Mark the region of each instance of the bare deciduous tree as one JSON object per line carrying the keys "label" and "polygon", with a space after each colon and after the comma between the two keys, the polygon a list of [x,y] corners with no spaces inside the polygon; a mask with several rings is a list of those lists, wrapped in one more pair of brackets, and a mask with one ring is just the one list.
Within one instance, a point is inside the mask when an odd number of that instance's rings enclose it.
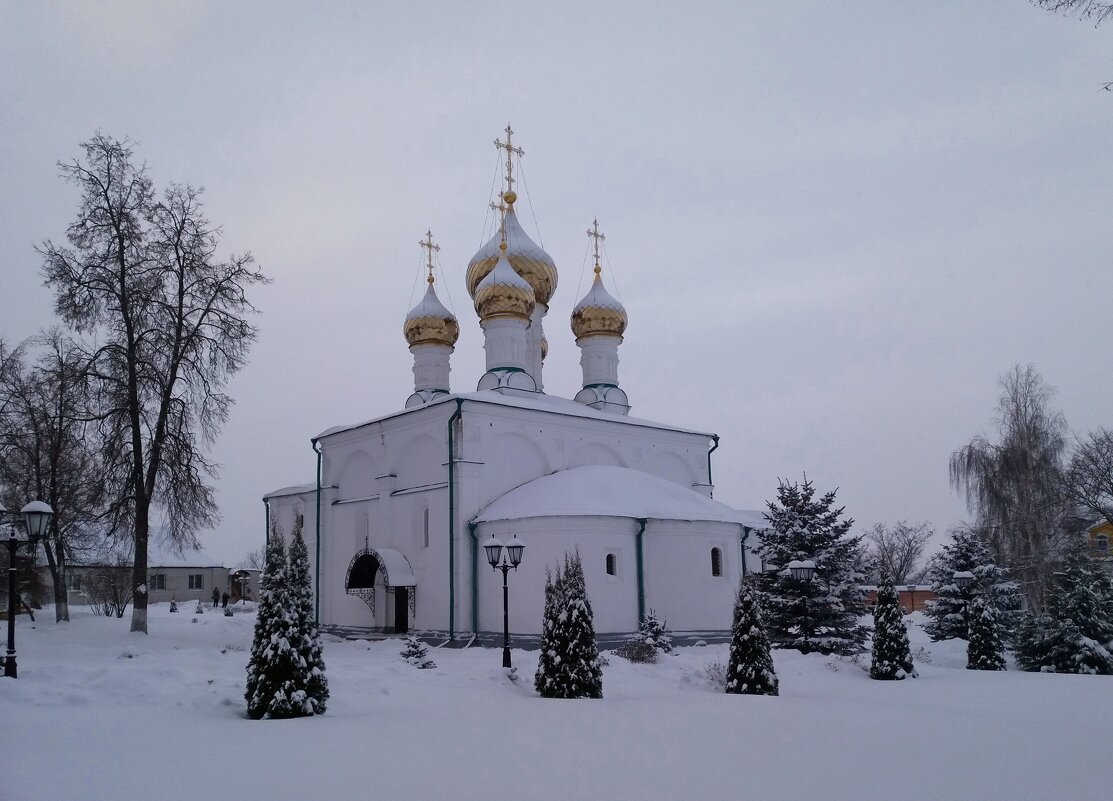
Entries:
{"label": "bare deciduous tree", "polygon": [[1060,412],[1050,409],[1053,392],[1032,365],[1016,367],[1002,379],[996,419],[1000,442],[994,443],[979,435],[952,455],[950,462],[951,485],[965,492],[967,502],[999,563],[1010,568],[1030,606],[1037,611],[1043,608],[1044,591],[1051,581],[1054,564],[1064,545],[1071,505],[1063,490],[1066,424]]}
{"label": "bare deciduous tree", "polygon": [[892,524],[877,523],[864,534],[877,572],[880,576],[890,576],[896,585],[918,582],[922,578],[925,568],[920,564],[927,542],[934,533],[933,527],[928,522],[912,525],[902,521]]}
{"label": "bare deciduous tree", "polygon": [[1113,431],[1104,428],[1091,433],[1087,439],[1079,444],[1073,454],[1066,478],[1066,491],[1072,500],[1088,512],[1113,523]]}
{"label": "bare deciduous tree", "polygon": [[1092,20],[1095,25],[1099,25],[1108,18],[1113,16],[1113,3],[1094,0],[1033,0],[1035,5],[1048,11],[1066,16],[1074,16],[1082,20]]}
{"label": "bare deciduous tree", "polygon": [[250,254],[234,254],[222,261],[216,256],[222,233],[204,216],[198,189],[173,183],[158,200],[144,164],[136,167],[129,143],[98,134],[82,145],[85,158],[59,164],[62,176],[83,192],[77,216],[67,230],[68,248],[46,241],[41,248],[47,285],[54,289],[57,313],[79,332],[95,333],[100,346],[89,354],[90,372],[99,395],[98,429],[104,448],[109,531],[132,533],[134,554],[132,631],[146,632],[148,546],[153,510],[166,517],[168,538],[180,545],[195,544],[194,530],[214,523],[218,514],[209,482],[218,469],[205,457],[233,401],[223,390],[229,377],[242,367],[257,331],[245,318],[256,310],[246,296],[247,287],[268,280],[253,268]]}
{"label": "bare deciduous tree", "polygon": [[84,584],[84,590],[95,614],[107,617],[112,616],[122,618],[133,598],[132,566],[122,557],[116,564],[100,566],[88,572]]}
{"label": "bare deciduous tree", "polygon": [[[86,423],[89,394],[82,348],[55,328],[23,344],[12,353],[0,375],[0,483],[7,503],[16,509],[31,498],[46,501],[54,511],[43,545],[53,584],[56,621],[69,620],[65,574],[68,559],[98,539],[95,523],[100,507],[101,477],[94,445],[90,440]],[[25,360],[38,348],[38,356],[31,365]]]}

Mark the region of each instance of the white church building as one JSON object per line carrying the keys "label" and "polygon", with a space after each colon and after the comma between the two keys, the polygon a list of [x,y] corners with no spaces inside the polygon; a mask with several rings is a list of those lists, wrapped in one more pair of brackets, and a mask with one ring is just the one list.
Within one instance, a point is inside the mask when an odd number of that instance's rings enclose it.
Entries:
{"label": "white church building", "polygon": [[[599,640],[609,643],[634,630],[650,608],[676,632],[711,638],[729,633],[738,579],[759,566],[753,532],[765,526],[761,512],[736,510],[712,499],[711,452],[719,445],[716,434],[635,418],[618,378],[619,350],[627,325],[627,310],[605,289],[596,246],[594,284],[571,311],[570,328],[553,333],[546,319],[558,276],[554,260],[525,234],[516,216],[510,129],[508,125],[506,170],[499,231],[467,264],[466,283],[484,338],[486,370],[470,391],[452,391],[449,364],[460,323],[438,299],[434,286],[431,236],[428,285],[424,297],[405,317],[403,331],[413,357],[413,390],[402,409],[362,423],[329,428],[311,439],[318,458],[316,481],[267,493],[267,531],[291,532],[295,513],[301,513],[314,576],[318,619],[324,629],[341,633],[413,631],[463,642],[502,637],[502,575],[488,565],[482,544],[493,536],[504,542],[515,536],[526,544],[522,564],[510,574],[509,628],[520,644],[540,634],[546,573],[574,549],[579,549]],[[573,336],[581,352],[582,384],[570,399],[546,392],[543,381],[547,323],[553,336]]]}

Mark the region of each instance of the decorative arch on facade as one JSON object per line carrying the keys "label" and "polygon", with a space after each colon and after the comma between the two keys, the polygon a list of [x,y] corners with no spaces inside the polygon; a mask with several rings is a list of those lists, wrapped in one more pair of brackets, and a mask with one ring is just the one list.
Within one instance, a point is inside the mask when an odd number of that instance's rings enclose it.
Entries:
{"label": "decorative arch on facade", "polygon": [[625,461],[615,449],[598,443],[589,443],[577,450],[570,461],[569,466],[574,467],[585,465],[598,465],[622,467],[628,467]]}
{"label": "decorative arch on facade", "polygon": [[385,591],[393,594],[396,587],[406,587],[408,604],[411,615],[416,614],[416,583],[411,566],[405,556],[396,550],[366,547],[354,555],[350,561],[345,578],[345,590],[347,594],[355,596],[363,600],[370,610],[373,619],[376,615],[375,600],[375,587],[378,575],[382,573],[382,583]]}
{"label": "decorative arch on facade", "polygon": [[430,475],[438,476],[437,480],[443,480],[440,476],[441,465],[447,462],[447,447],[443,439],[439,440],[427,433],[421,433],[407,440],[399,450],[402,455],[392,467],[390,471],[396,475],[399,489],[430,483]]}
{"label": "decorative arch on facade", "polygon": [[375,478],[379,473],[374,459],[364,450],[360,449],[353,452],[345,460],[339,474],[338,486],[340,499],[347,499],[365,497],[376,494]]}
{"label": "decorative arch on facade", "polygon": [[696,483],[697,477],[689,463],[675,453],[667,451],[658,451],[650,459],[651,470],[649,472],[688,487]]}

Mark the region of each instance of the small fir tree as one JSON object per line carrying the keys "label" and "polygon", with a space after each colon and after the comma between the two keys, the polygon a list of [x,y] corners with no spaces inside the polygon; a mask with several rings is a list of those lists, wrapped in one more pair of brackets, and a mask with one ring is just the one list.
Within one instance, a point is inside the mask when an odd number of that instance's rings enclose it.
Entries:
{"label": "small fir tree", "polygon": [[[864,611],[864,597],[860,587],[862,576],[857,566],[861,539],[847,535],[854,520],[842,518],[843,508],[833,508],[835,492],[829,492],[816,501],[814,486],[805,479],[803,484],[780,481],[777,502],[769,502],[766,517],[770,525],[762,534],[758,552],[764,561],[780,568],[762,573],[759,580],[767,630],[775,646],[822,653],[849,654],[862,651],[868,632],[857,622]],[[817,565],[812,581],[806,582],[792,577],[786,565],[795,560],[811,560]]]}
{"label": "small fir tree", "polygon": [[546,617],[543,625],[542,652],[535,680],[535,688],[545,698],[602,698],[602,667],[595,638],[591,605],[587,594],[580,557],[578,551],[573,554],[566,554],[563,568],[558,570],[555,578],[546,586],[546,612],[556,613],[554,618]]}
{"label": "small fir tree", "polygon": [[969,635],[967,651],[968,657],[967,669],[1000,671],[1006,669],[1004,654],[1004,647],[1000,633],[1000,628],[995,611],[985,598],[979,595],[972,600],[968,613],[968,629]]}
{"label": "small fir tree", "polygon": [[778,695],[779,684],[775,671],[770,649],[770,643],[763,624],[757,593],[746,578],[740,583],[735,605],[728,665],[724,691],[731,694]]}
{"label": "small fir tree", "polygon": [[1026,671],[1113,675],[1113,582],[1105,571],[1084,553],[1077,552],[1069,555],[1062,569],[1055,574],[1053,587],[1048,596],[1046,613],[1041,616],[1028,615],[1018,629],[1016,661]]}
{"label": "small fir tree", "polygon": [[272,530],[266,551],[264,572],[261,578],[260,597],[251,653],[248,665],[245,694],[248,716],[253,719],[294,717],[299,714],[291,700],[293,693],[305,685],[304,674],[294,642],[297,638],[294,622],[295,616],[288,588],[288,565],[280,529],[276,526]]}
{"label": "small fir tree", "polygon": [[640,624],[639,631],[637,638],[659,651],[668,654],[673,653],[671,634],[666,621],[661,621],[656,615],[654,610],[650,609]]}
{"label": "small fir tree", "polygon": [[545,597],[538,663],[534,682],[535,690],[543,697],[548,697],[550,683],[559,669],[558,637],[557,637],[559,617],[563,606],[563,583],[560,566],[554,573],[550,568],[546,567]]}
{"label": "small fir tree", "polygon": [[408,663],[419,669],[431,669],[436,668],[436,662],[427,658],[427,648],[425,644],[418,640],[416,636],[410,635],[405,640],[405,648],[399,653]]}
{"label": "small fir tree", "polygon": [[303,716],[322,714],[326,711],[329,692],[319,633],[315,618],[314,600],[309,565],[308,551],[303,536],[303,515],[298,511],[295,516],[288,557],[288,584],[294,616],[296,638],[293,642],[304,672],[304,685],[296,689],[291,700],[295,708],[300,704]]}
{"label": "small fir tree", "polygon": [[899,600],[899,596],[889,575],[884,575],[878,588],[874,610],[874,628],[870,677],[879,680],[898,680],[917,675],[912,661],[907,630]]}
{"label": "small fir tree", "polygon": [[[933,641],[969,638],[966,615],[971,601],[977,595],[982,597],[996,618],[1000,630],[1006,634],[1014,629],[1017,610],[1020,604],[1020,587],[1010,579],[1007,569],[996,565],[982,537],[973,529],[961,528],[952,531],[952,541],[944,546],[933,562],[928,574],[929,581],[938,598],[924,608],[924,613],[929,619],[922,627]],[[976,581],[970,588],[962,589],[953,581],[954,572],[973,572]]]}

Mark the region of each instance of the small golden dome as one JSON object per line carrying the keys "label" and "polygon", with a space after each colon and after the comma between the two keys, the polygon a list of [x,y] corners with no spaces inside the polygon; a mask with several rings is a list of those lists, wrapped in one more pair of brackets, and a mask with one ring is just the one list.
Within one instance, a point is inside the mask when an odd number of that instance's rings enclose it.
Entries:
{"label": "small golden dome", "polygon": [[582,300],[575,306],[571,316],[571,328],[577,339],[593,336],[605,335],[622,337],[628,322],[627,314],[622,304],[607,292],[601,280],[601,270],[597,265],[592,286]]}
{"label": "small golden dome", "polygon": [[[512,191],[507,191],[502,195],[509,207],[505,214],[503,225],[507,247],[506,256],[513,270],[528,282],[533,289],[536,302],[547,305],[556,289],[558,277],[556,266],[552,258],[526,235],[516,217],[513,207],[516,196]],[[473,257],[466,270],[466,283],[469,294],[475,299],[478,285],[493,269],[499,257],[502,234],[497,232]]]}
{"label": "small golden dome", "polygon": [[478,284],[473,292],[474,306],[481,321],[497,317],[515,317],[529,321],[535,305],[534,291],[530,284],[513,269],[505,253],[505,244],[493,267]]}
{"label": "small golden dome", "polygon": [[432,277],[430,276],[426,293],[422,299],[406,316],[403,328],[404,336],[410,346],[425,345],[441,345],[452,347],[458,339],[459,327],[455,316],[441,304],[434,291]]}

